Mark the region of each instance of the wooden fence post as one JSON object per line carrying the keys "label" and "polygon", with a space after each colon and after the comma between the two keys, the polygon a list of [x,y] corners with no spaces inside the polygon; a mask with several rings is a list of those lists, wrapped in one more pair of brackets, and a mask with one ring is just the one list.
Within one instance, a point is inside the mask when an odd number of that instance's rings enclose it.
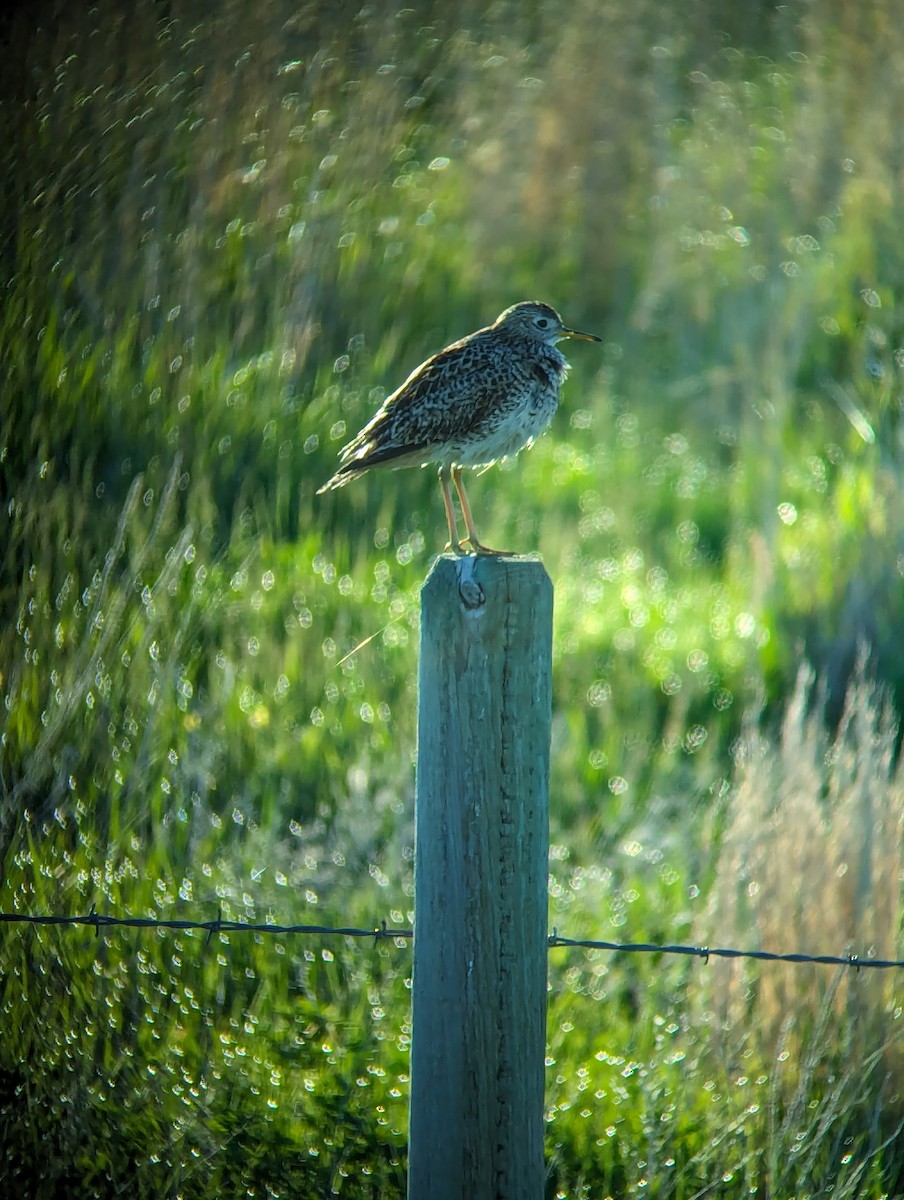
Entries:
{"label": "wooden fence post", "polygon": [[540,562],[510,557],[443,557],[438,560],[422,590],[415,839],[415,903],[408,1198],[412,1200],[542,1200],[545,1176],[543,1152],[547,943],[548,799],[551,693],[552,584]]}

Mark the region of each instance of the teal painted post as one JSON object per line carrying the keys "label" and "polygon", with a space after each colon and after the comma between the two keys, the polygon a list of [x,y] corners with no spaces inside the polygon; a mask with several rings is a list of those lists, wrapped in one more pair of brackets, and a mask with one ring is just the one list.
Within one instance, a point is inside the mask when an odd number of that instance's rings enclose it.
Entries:
{"label": "teal painted post", "polygon": [[541,563],[516,557],[440,557],[422,590],[415,831],[415,902],[408,1200],[542,1200],[545,1174],[543,1153],[547,940],[548,799],[551,697],[552,585]]}

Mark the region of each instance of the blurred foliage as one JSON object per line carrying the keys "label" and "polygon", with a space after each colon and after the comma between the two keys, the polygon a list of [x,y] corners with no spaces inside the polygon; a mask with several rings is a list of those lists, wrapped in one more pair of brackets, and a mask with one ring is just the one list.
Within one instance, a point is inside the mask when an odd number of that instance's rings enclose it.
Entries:
{"label": "blurred foliage", "polygon": [[[412,920],[412,801],[418,588],[445,534],[433,473],[405,472],[314,499],[344,440],[424,356],[524,297],[544,298],[606,342],[577,348],[560,416],[531,453],[473,481],[473,503],[489,542],[539,550],[556,585],[551,921],[572,936],[750,941],[838,952],[820,933],[892,954],[900,928],[900,786],[893,769],[904,690],[904,587],[902,247],[904,30],[895,1],[661,5],[657,0],[440,6],[125,4],[102,2],[86,13],[55,4],[2,18],[0,225],[0,838],[2,911],[127,913],[371,924]],[[8,928],[0,941],[0,1172],[20,1196],[397,1195],[404,1189],[409,951],[405,948],[267,938]],[[900,1005],[893,979],[877,987],[815,979],[801,993],[707,968],[555,952],[551,955],[549,1114],[550,1196],[803,1194],[876,1195],[901,1189]],[[866,853],[857,833],[881,819],[882,836]],[[820,686],[798,682],[801,659],[810,661]],[[796,844],[821,848],[786,865]]]}

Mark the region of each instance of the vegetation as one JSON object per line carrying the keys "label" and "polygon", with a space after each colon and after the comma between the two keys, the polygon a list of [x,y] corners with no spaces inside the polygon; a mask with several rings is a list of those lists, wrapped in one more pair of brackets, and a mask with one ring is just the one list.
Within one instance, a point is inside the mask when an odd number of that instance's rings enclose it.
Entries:
{"label": "vegetation", "polygon": [[[409,471],[315,498],[342,442],[422,357],[525,297],[554,302],[569,323],[603,334],[603,347],[575,347],[565,401],[551,431],[527,456],[474,480],[469,492],[489,542],[539,550],[557,587],[550,921],[564,935],[900,957],[903,793],[897,734],[904,696],[904,512],[902,146],[904,27],[895,1],[661,5],[652,0],[410,7],[236,3],[117,6],[104,0],[88,12],[47,4],[42,24],[7,16],[4,28],[0,370],[0,912],[203,918],[399,927],[412,921],[412,801],[418,588],[445,536],[435,478]],[[404,942],[7,925],[0,932],[0,1177],[21,1197],[398,1196],[405,1190],[410,949]],[[901,974],[558,950],[549,952],[548,1196],[880,1196],[904,1194]]]}

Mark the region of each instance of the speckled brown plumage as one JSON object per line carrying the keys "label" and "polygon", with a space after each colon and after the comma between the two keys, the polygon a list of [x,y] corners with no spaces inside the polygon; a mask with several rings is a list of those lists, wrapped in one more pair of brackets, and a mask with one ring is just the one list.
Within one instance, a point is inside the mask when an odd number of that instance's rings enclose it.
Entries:
{"label": "speckled brown plumage", "polygon": [[517,304],[503,312],[493,324],[451,344],[418,367],[395,393],[389,396],[368,424],[340,452],[341,467],[318,491],[341,487],[370,468],[414,466],[438,463],[452,551],[466,553],[459,539],[449,483],[455,483],[468,533],[467,542],[474,553],[493,553],[479,541],[461,476],[462,468],[482,467],[519,453],[544,431],[554,414],[569,365],[555,343],[567,337],[599,342],[599,337],[567,328],[553,308],[531,300]]}

